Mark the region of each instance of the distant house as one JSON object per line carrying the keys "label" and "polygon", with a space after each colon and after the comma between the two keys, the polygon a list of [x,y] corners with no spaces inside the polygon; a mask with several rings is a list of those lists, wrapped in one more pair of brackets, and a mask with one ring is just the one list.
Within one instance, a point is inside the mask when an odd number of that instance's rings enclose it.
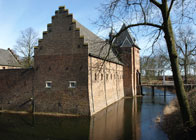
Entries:
{"label": "distant house", "polygon": [[21,66],[19,62],[16,57],[11,50],[11,49],[8,48],[8,50],[0,49],[0,69],[13,69],[20,68]]}
{"label": "distant house", "polygon": [[[43,39],[39,40],[39,45],[34,50],[34,67],[30,69],[24,69],[0,72],[0,107],[4,110],[28,111],[28,110],[33,108],[33,112],[57,113],[83,115],[90,116],[126,96],[134,96],[138,94],[140,66],[139,57],[139,49],[135,43],[134,39],[127,30],[114,40],[113,44],[115,47],[113,49],[103,40],[75,20],[72,15],[63,7],[59,7],[59,8],[52,17],[52,23],[47,25],[47,31],[43,32]],[[125,26],[123,24],[122,30]]]}

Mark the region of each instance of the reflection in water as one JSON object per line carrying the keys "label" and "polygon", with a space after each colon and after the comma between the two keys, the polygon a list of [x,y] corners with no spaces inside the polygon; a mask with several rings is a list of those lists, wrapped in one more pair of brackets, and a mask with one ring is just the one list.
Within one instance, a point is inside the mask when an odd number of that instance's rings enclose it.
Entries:
{"label": "reflection in water", "polygon": [[120,100],[120,101],[116,103],[104,110],[103,110],[94,116],[92,117],[90,125],[90,140],[113,140],[121,138],[123,134],[123,130],[124,112],[124,100]]}
{"label": "reflection in water", "polygon": [[124,128],[125,128],[124,135],[124,139],[128,139],[139,140],[141,138],[140,123],[141,106],[141,100],[142,102],[141,98],[135,98],[131,99],[126,99],[125,102],[125,111],[126,109],[125,113]]}
{"label": "reflection in water", "polygon": [[157,126],[154,122],[156,116],[162,113],[163,107],[174,97],[172,96],[167,96],[164,100],[164,96],[154,96],[153,98],[150,96],[145,96],[142,98],[124,99],[112,105],[98,113],[90,118],[75,118],[53,117],[40,116],[22,115],[0,114],[0,138],[7,140],[52,140],[78,140],[88,140],[86,139],[95,140],[128,140],[151,139],[149,140],[158,139],[167,139],[167,137]]}
{"label": "reflection in water", "polygon": [[67,119],[60,117],[55,117],[37,116],[34,118],[34,122],[32,116],[20,115],[15,115],[1,114],[0,119],[0,137],[5,139],[6,140],[50,140],[67,139],[71,140],[82,139],[88,139],[89,133],[89,119],[65,118]]}
{"label": "reflection in water", "polygon": [[[90,140],[117,140],[132,139],[136,139],[134,140],[140,139],[140,126],[139,122],[141,106],[140,103],[138,106],[137,102],[137,97],[132,99],[120,100],[120,101],[104,110],[93,116],[91,120],[90,131]],[[138,101],[142,101],[140,100],[138,100]]]}

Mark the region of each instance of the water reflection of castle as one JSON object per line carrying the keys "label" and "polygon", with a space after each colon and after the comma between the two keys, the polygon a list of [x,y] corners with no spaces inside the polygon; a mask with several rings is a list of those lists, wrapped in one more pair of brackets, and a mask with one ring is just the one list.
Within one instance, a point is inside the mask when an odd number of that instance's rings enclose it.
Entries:
{"label": "water reflection of castle", "polygon": [[141,103],[136,103],[139,101],[136,97],[132,99],[128,99],[122,100],[103,110],[99,113],[92,117],[90,123],[90,140],[105,140],[103,139],[110,140],[129,139],[133,139],[135,140],[140,139],[140,117],[141,107]]}
{"label": "water reflection of castle", "polygon": [[[141,103],[138,103],[139,100],[136,97],[132,99],[123,99],[116,103],[101,111],[95,115],[90,118],[71,118],[57,117],[35,116],[32,120],[32,116],[23,116],[4,114],[0,115],[0,125],[1,123],[0,129],[4,132],[3,137],[9,139],[13,138],[16,140],[27,139],[31,140],[32,139],[40,139],[44,138],[53,139],[68,139],[72,140],[77,139],[103,140],[112,140],[129,139],[133,139],[135,140],[140,139],[141,135],[140,134],[140,121]],[[1,132],[0,136],[2,136]]]}

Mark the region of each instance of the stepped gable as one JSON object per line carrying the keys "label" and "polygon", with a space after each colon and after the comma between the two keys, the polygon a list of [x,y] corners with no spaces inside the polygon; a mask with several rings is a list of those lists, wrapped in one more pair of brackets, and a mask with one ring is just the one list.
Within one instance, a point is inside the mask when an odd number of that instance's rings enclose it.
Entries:
{"label": "stepped gable", "polygon": [[[92,56],[102,59],[106,59],[108,61],[109,61],[120,64],[122,65],[123,63],[119,61],[115,54],[113,52],[110,48],[108,44],[106,46],[106,42],[93,33],[77,21],[74,19],[72,14],[69,14],[69,12],[64,6],[60,6],[58,10],[55,11],[55,16],[52,16],[52,20],[56,18],[56,16],[62,15],[60,16],[70,17],[71,22],[72,20],[72,25],[70,26],[71,30],[74,30],[79,33],[80,39],[84,40],[83,41],[83,46],[88,46],[88,53],[91,57]],[[39,46],[43,46],[41,45],[44,38],[48,36],[46,35],[51,33],[49,32],[53,32],[52,25],[53,23],[47,25],[47,31],[44,31],[43,34],[43,39],[40,39],[39,42]],[[34,48],[37,49],[39,48],[37,47]],[[36,51],[38,50],[34,50]],[[108,53],[109,51],[109,55]]]}
{"label": "stepped gable", "polygon": [[0,65],[13,66],[19,67],[20,65],[17,60],[9,50],[0,49]]}
{"label": "stepped gable", "polygon": [[[77,53],[79,52],[77,48],[80,48],[87,49],[88,44],[84,44],[84,38],[82,35],[81,37],[78,29],[76,29],[76,22],[73,18],[73,15],[69,13],[69,12],[64,6],[60,6],[58,10],[55,11],[55,15],[53,16],[52,17],[52,22],[48,24],[47,25],[47,31],[44,31],[43,34],[43,38],[39,40],[38,46],[36,46],[34,47],[35,55],[39,54],[40,55],[48,55],[48,53],[50,53],[54,55],[65,54],[71,53],[72,52],[71,51]],[[67,52],[67,51],[66,47],[70,47],[69,46],[72,46],[72,50],[69,50],[70,52]],[[64,46],[64,51],[63,49],[63,45],[66,43],[67,43],[67,46]],[[71,40],[68,42],[64,42],[66,41],[64,40],[69,39]],[[47,46],[47,50],[43,48]],[[64,35],[68,37],[65,38]],[[58,45],[56,45],[57,43],[58,41]],[[75,38],[75,42],[74,40]]]}

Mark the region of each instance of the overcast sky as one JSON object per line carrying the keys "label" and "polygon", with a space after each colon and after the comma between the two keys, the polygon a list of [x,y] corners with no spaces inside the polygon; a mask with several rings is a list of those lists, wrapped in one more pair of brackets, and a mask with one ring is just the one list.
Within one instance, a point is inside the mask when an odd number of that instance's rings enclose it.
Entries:
{"label": "overcast sky", "polygon": [[55,10],[57,10],[59,6],[65,6],[67,10],[68,8],[70,13],[73,13],[75,19],[76,19],[82,24],[88,28],[93,31],[96,31],[95,25],[92,24],[92,20],[96,18],[98,14],[96,8],[98,7],[102,0],[0,0],[0,48],[5,48],[3,49],[11,48],[15,45],[16,41],[19,36],[21,31],[27,29],[25,28],[31,27],[35,29],[41,35],[43,31],[45,31],[48,23],[51,23],[51,18],[54,14]]}

